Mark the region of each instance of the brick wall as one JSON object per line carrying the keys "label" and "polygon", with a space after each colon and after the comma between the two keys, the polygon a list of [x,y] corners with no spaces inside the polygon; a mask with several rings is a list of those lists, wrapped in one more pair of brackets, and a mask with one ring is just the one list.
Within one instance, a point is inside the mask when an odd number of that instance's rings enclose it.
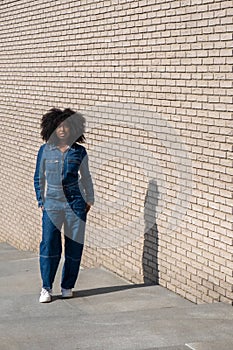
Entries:
{"label": "brick wall", "polygon": [[0,239],[23,249],[37,250],[40,239],[40,215],[34,198],[33,181],[36,154],[40,144],[39,127],[42,114],[52,107],[70,107],[83,113],[87,120],[87,148],[96,191],[96,203],[89,216],[83,265],[87,267],[101,265],[136,283],[147,282],[158,283],[195,302],[232,302],[233,267],[232,256],[232,137],[232,1],[204,0],[160,1],[138,0],[80,1],[2,0],[0,11],[0,119],[0,153],[0,194]]}

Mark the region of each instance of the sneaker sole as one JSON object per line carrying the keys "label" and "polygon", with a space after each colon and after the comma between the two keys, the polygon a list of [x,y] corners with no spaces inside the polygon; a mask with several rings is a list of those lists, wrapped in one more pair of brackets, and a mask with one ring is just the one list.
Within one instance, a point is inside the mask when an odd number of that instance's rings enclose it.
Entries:
{"label": "sneaker sole", "polygon": [[40,303],[50,303],[51,302],[51,298],[50,300],[39,300]]}
{"label": "sneaker sole", "polygon": [[64,299],[68,299],[73,297],[73,295],[65,296],[62,295],[63,300]]}

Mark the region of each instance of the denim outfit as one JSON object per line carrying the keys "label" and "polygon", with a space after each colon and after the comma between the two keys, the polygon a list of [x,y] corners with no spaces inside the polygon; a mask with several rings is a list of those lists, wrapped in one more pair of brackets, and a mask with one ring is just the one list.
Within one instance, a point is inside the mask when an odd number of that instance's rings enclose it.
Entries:
{"label": "denim outfit", "polygon": [[40,244],[40,267],[43,284],[42,288],[51,289],[53,284],[62,253],[61,234],[62,225],[64,226],[65,244],[65,260],[62,273],[61,287],[65,289],[72,289],[77,279],[83,250],[86,219],[86,202],[94,204],[94,196],[93,185],[88,165],[88,158],[86,150],[82,145],[75,143],[64,153],[60,151],[56,145],[45,143],[40,148],[37,157],[37,162],[34,177],[34,186],[39,207],[44,207],[42,221],[42,240]]}

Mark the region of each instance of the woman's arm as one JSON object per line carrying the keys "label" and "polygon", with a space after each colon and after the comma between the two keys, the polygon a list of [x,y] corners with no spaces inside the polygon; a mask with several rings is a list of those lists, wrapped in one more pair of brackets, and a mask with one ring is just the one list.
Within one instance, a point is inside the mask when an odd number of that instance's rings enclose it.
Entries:
{"label": "woman's arm", "polygon": [[81,178],[80,180],[84,188],[86,197],[86,204],[87,202],[86,208],[87,213],[90,209],[90,208],[94,203],[94,189],[92,179],[89,168],[88,160],[88,156],[86,151],[84,148],[84,156],[80,166],[80,172]]}
{"label": "woman's arm", "polygon": [[45,183],[45,179],[44,160],[43,153],[45,145],[42,145],[39,150],[37,156],[36,166],[34,176],[34,187],[36,195],[36,198],[38,203],[38,207],[43,207],[44,203],[44,197]]}

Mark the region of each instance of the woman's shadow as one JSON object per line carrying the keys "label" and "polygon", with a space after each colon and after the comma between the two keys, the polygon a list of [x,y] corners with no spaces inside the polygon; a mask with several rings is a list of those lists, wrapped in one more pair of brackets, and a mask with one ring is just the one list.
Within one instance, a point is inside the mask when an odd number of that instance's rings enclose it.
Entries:
{"label": "woman's shadow", "polygon": [[159,194],[157,182],[153,179],[149,181],[147,192],[145,197],[144,212],[145,229],[144,238],[144,242],[142,262],[144,281],[145,284],[159,284],[158,257],[158,232],[156,220],[157,209],[159,198]]}

